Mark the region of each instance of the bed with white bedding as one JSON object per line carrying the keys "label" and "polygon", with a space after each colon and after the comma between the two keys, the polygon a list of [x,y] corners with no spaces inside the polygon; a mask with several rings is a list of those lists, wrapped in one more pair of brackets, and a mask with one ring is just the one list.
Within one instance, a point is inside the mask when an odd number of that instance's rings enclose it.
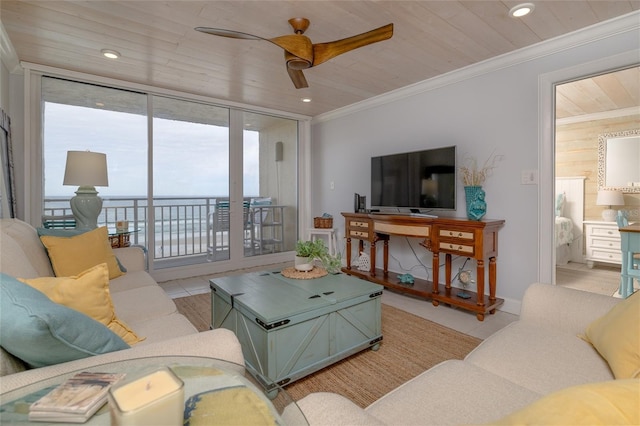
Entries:
{"label": "bed with white bedding", "polygon": [[571,261],[573,262],[584,263],[583,246],[583,236],[582,232],[584,216],[584,177],[572,177],[568,178],[556,178],[555,233],[556,261],[556,265],[564,265]]}
{"label": "bed with white bedding", "polygon": [[569,218],[559,216],[555,216],[555,233],[556,255],[556,265],[562,265],[567,264],[571,259],[571,246],[574,242],[573,221]]}

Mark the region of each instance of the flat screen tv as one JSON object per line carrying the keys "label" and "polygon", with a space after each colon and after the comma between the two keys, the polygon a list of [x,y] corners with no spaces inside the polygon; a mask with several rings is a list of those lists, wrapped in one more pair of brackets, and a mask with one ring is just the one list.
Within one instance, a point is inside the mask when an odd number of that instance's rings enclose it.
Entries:
{"label": "flat screen tv", "polygon": [[371,158],[371,208],[383,211],[400,211],[404,209],[415,213],[436,210],[456,210],[456,146],[381,156]]}

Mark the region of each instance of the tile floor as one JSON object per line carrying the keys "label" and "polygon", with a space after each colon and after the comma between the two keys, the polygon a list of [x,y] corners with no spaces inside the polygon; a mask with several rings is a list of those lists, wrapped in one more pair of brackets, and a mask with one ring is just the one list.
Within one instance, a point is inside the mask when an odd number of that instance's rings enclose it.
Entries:
{"label": "tile floor", "polygon": [[[517,316],[499,310],[493,315],[486,315],[484,321],[478,321],[474,313],[445,306],[434,307],[430,301],[408,296],[385,289],[382,298],[382,302],[453,329],[472,336],[484,339],[517,319]],[[209,279],[221,275],[230,275],[226,274],[217,274],[169,281],[160,283],[161,287],[173,298],[177,298],[209,292]],[[236,272],[240,274],[249,272],[253,270],[245,270]],[[254,270],[258,271],[270,268],[261,267]]]}
{"label": "tile floor", "polygon": [[[574,262],[570,262],[565,265],[558,265],[556,268],[556,284],[585,291],[621,298],[619,291],[620,277],[620,266],[597,263],[590,269],[586,264]],[[640,290],[640,284],[639,280],[634,280],[634,291]]]}

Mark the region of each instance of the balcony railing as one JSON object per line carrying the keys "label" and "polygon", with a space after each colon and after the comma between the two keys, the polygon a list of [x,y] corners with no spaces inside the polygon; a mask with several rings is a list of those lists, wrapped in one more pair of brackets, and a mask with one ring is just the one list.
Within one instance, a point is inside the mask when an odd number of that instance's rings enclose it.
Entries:
{"label": "balcony railing", "polygon": [[[155,239],[154,250],[149,250],[149,254],[155,260],[178,258],[188,256],[206,256],[210,237],[207,227],[207,219],[213,210],[217,200],[227,200],[227,197],[156,197],[153,201],[154,224],[153,229]],[[124,220],[129,221],[129,229],[133,231],[130,237],[131,243],[145,246],[149,248],[147,243],[148,217],[148,203],[146,198],[138,197],[103,197],[103,207],[98,219],[98,226],[107,226],[110,232],[115,232],[116,222]],[[46,198],[44,205],[44,216],[60,216],[72,214],[68,198]]]}

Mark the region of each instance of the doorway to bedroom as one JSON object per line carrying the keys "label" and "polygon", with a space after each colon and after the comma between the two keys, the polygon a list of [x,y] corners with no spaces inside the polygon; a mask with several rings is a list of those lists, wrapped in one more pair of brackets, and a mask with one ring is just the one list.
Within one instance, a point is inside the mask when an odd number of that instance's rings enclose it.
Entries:
{"label": "doorway to bedroom", "polygon": [[[555,89],[555,216],[556,284],[611,296],[617,294],[620,278],[621,255],[616,222],[604,221],[602,211],[609,207],[598,204],[598,171],[603,152],[599,153],[599,142],[604,135],[617,133],[640,128],[640,67],[633,67],[601,74],[557,85]],[[624,193],[624,206],[611,207],[627,211],[630,221],[639,221],[640,193]],[[612,236],[609,241],[594,240],[593,233],[603,231]],[[607,256],[594,257],[593,253],[602,244],[606,244]]]}

